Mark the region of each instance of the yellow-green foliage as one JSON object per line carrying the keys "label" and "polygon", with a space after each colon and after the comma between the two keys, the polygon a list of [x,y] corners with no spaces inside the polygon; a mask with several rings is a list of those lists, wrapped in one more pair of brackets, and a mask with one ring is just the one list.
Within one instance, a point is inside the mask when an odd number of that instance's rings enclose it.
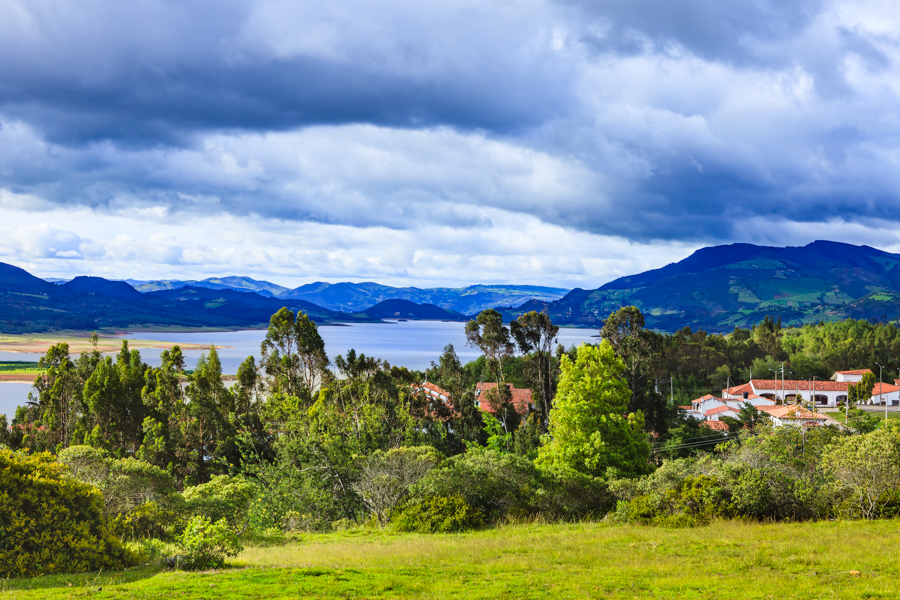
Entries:
{"label": "yellow-green foliage", "polygon": [[103,518],[101,493],[90,486],[65,476],[62,467],[47,453],[28,455],[0,448],[0,577],[30,577],[42,574],[119,569],[131,563],[131,555],[109,532]]}

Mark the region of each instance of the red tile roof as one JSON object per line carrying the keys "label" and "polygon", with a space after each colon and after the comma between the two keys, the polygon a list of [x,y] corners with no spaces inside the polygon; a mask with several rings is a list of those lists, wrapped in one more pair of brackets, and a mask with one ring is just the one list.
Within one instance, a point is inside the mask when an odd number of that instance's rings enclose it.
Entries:
{"label": "red tile roof", "polygon": [[837,371],[836,370],[836,374],[851,375],[863,375],[867,373],[872,373],[871,369],[857,369],[859,370]]}
{"label": "red tile roof", "polygon": [[813,420],[826,420],[829,418],[824,415],[807,410],[798,405],[786,405],[788,406],[771,407],[767,407],[766,412],[772,416],[777,418],[784,419]]}
{"label": "red tile roof", "polygon": [[723,412],[729,411],[737,413],[741,412],[739,410],[729,406],[721,406],[714,408],[705,411],[704,415],[710,415],[717,414]]}
{"label": "red tile roof", "polygon": [[722,390],[722,395],[739,395],[745,392],[753,393],[753,389],[749,383],[743,384]]}
{"label": "red tile roof", "polygon": [[721,421],[703,421],[700,426],[706,427],[713,430],[726,431],[728,430],[728,426],[725,422]]}
{"label": "red tile roof", "polygon": [[708,400],[715,400],[719,402],[724,404],[726,402],[722,399],[714,396],[710,394],[708,394],[699,398],[692,400],[692,404],[697,403],[701,403]]}
{"label": "red tile roof", "polygon": [[421,391],[432,398],[438,400],[448,403],[450,402],[450,396],[448,392],[432,383],[426,382],[419,386],[417,391]]}
{"label": "red tile roof", "polygon": [[852,382],[823,381],[819,380],[814,382],[805,380],[785,380],[783,383],[781,379],[776,380],[770,379],[754,379],[751,382],[756,393],[760,390],[771,390],[784,391],[789,394],[798,390],[803,391],[812,391],[813,389],[824,392],[829,391],[847,391]]}
{"label": "red tile roof", "polygon": [[887,394],[891,393],[896,392],[900,389],[897,385],[893,385],[885,383],[876,383],[873,389],[872,396],[876,396],[880,394]]}
{"label": "red tile roof", "polygon": [[[511,403],[515,409],[520,414],[526,414],[532,406],[532,392],[530,389],[516,388],[511,384],[506,384],[511,392]],[[476,398],[481,410],[492,414],[496,411],[489,401],[483,397],[483,393],[488,391],[497,387],[497,383],[479,382],[476,387]]]}

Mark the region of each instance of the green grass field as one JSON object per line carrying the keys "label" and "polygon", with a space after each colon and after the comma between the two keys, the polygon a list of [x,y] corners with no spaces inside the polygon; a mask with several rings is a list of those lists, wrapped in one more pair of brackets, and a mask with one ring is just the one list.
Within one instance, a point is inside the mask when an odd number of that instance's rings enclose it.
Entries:
{"label": "green grass field", "polygon": [[0,581],[0,599],[77,598],[169,599],[334,598],[674,598],[723,599],[764,598],[897,598],[900,593],[900,521],[761,525],[727,521],[696,529],[668,529],[597,524],[511,526],[477,533],[432,536],[364,531],[302,537],[283,545],[249,548],[224,571],[197,573],[158,571],[146,567],[120,572]]}

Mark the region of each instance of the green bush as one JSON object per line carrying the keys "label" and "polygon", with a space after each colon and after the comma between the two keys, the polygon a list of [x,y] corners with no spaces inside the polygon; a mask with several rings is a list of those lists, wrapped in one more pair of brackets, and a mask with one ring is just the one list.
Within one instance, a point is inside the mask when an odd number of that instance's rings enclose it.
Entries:
{"label": "green bush", "polygon": [[465,454],[451,457],[432,469],[413,489],[410,495],[413,502],[432,497],[450,497],[456,495],[462,497],[469,506],[483,514],[486,521],[496,522],[510,513],[517,516],[534,512],[533,502],[537,484],[537,472],[531,462],[522,457],[490,449],[470,449]]}
{"label": "green bush", "polygon": [[169,530],[176,526],[179,519],[177,507],[180,499],[175,492],[175,482],[170,474],[156,466],[134,458],[115,458],[106,451],[88,446],[73,446],[60,451],[58,461],[65,466],[68,473],[76,479],[99,489],[104,499],[104,514],[110,521],[111,530],[118,536],[126,540],[157,537],[167,537]]}
{"label": "green bush", "polygon": [[571,469],[563,468],[553,468],[549,470],[541,470],[539,476],[539,485],[533,500],[534,511],[553,519],[578,519],[590,516],[604,516],[614,505],[615,499],[611,493],[605,480],[587,475]]}
{"label": "green bush", "polygon": [[224,518],[214,522],[204,516],[195,516],[190,520],[182,533],[176,540],[180,553],[176,566],[186,569],[197,569],[218,568],[223,566],[226,557],[235,556],[243,549],[237,535],[228,524]]}
{"label": "green bush", "polygon": [[190,516],[205,516],[212,522],[217,522],[223,519],[233,531],[240,532],[246,529],[249,517],[249,507],[255,496],[255,487],[244,479],[223,475],[213,477],[208,483],[186,488],[182,494],[186,503],[184,510]]}
{"label": "green bush", "polygon": [[484,525],[484,516],[479,510],[473,508],[459,495],[452,496],[433,496],[408,504],[394,519],[394,524],[398,531],[424,533],[454,533],[479,528]]}
{"label": "green bush", "polygon": [[99,491],[64,474],[63,468],[47,453],[27,455],[0,448],[0,577],[31,577],[43,574],[120,569],[134,563],[134,557],[109,531],[103,515],[103,500]]}

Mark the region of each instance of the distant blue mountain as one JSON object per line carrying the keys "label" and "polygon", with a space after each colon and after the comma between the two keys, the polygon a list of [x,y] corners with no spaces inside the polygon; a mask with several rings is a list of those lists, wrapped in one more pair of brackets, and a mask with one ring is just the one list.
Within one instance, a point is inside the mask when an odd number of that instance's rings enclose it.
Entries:
{"label": "distant blue mountain", "polygon": [[202,280],[161,280],[149,281],[125,280],[141,292],[149,292],[176,289],[188,286],[199,288],[218,289],[252,292],[268,297],[296,300],[304,300],[330,310],[354,313],[363,311],[374,305],[387,300],[405,300],[418,304],[431,304],[453,312],[471,315],[486,309],[501,306],[517,306],[530,300],[549,302],[562,298],[569,290],[559,288],[523,285],[475,285],[462,288],[421,288],[411,287],[397,288],[372,282],[354,283],[347,282],[339,283],[316,282],[291,289],[269,282],[245,277],[221,277]]}

